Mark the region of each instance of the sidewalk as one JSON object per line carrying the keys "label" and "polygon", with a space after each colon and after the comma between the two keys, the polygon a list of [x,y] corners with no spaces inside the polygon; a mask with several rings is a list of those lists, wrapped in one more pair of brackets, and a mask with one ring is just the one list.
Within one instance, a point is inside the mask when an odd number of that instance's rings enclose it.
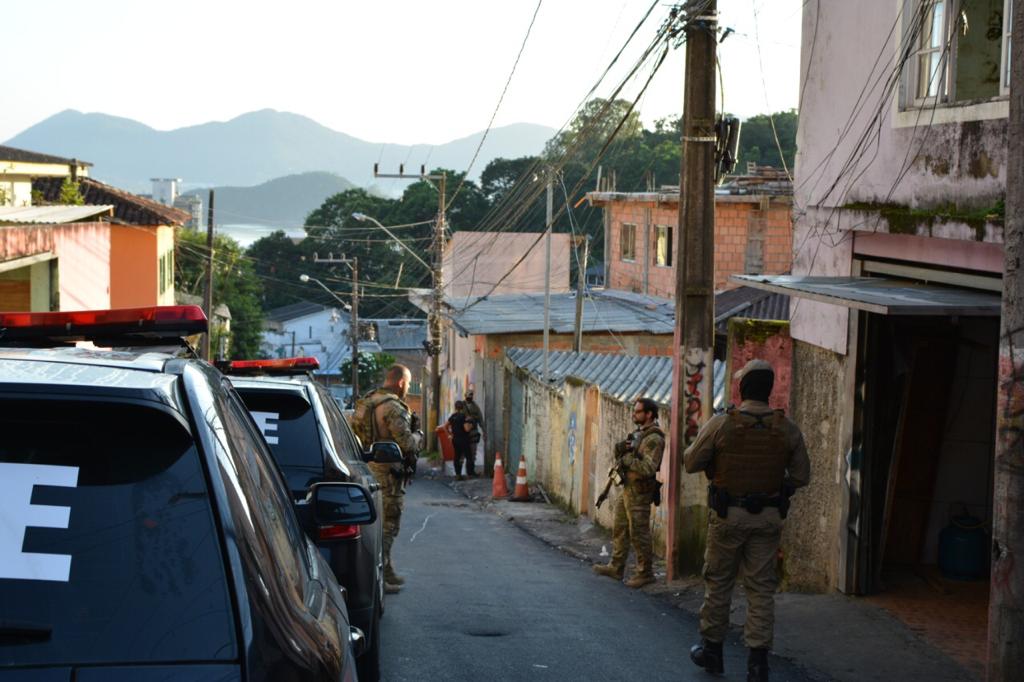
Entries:
{"label": "sidewalk", "polygon": [[[887,611],[864,600],[837,594],[779,593],[776,598],[776,639],[774,654],[791,661],[823,680],[857,681],[926,680],[937,682],[960,682],[980,679],[980,671],[970,671],[918,635]],[[483,509],[503,517],[524,531],[583,562],[606,563],[611,546],[609,533],[583,517],[575,518],[542,500],[539,490],[531,486],[534,502],[520,503],[491,499],[491,480],[480,478],[457,482],[449,478],[447,484]],[[654,570],[660,581],[642,590],[676,607],[696,614],[702,602],[703,590],[699,576],[665,583],[664,562],[658,561]],[[738,587],[731,618],[734,627],[740,632],[745,616],[745,598]],[[680,642],[688,648],[691,642]]]}

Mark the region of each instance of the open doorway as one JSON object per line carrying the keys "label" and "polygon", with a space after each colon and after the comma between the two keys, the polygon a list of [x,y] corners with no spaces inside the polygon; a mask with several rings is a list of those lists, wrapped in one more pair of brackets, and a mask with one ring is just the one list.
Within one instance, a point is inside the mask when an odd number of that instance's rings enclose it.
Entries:
{"label": "open doorway", "polygon": [[988,598],[987,567],[992,497],[999,320],[991,317],[933,317],[885,316],[866,313],[861,315],[862,343],[858,359],[859,413],[863,442],[862,496],[856,501],[862,525],[858,549],[857,591],[888,610],[970,668],[979,670],[984,660]]}

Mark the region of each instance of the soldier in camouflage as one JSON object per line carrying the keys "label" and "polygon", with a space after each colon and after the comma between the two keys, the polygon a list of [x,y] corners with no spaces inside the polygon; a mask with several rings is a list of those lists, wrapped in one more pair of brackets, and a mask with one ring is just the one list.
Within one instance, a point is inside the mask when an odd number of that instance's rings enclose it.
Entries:
{"label": "soldier in camouflage", "polygon": [[624,488],[615,505],[613,524],[613,551],[609,564],[594,566],[595,573],[622,580],[631,542],[636,555],[636,572],[626,584],[635,589],[654,582],[652,562],[652,541],[650,524],[651,508],[660,485],[655,477],[661,465],[666,438],[658,423],[658,405],[652,400],[643,397],[634,404],[633,421],[637,428],[628,438],[615,446],[616,462]]}
{"label": "soldier in camouflage", "polygon": [[398,593],[405,580],[395,572],[391,556],[392,545],[399,532],[404,502],[404,469],[415,465],[416,458],[422,446],[423,435],[413,428],[413,416],[408,406],[403,402],[411,382],[411,372],[406,366],[395,364],[387,371],[383,385],[366,395],[358,401],[353,419],[356,432],[364,441],[364,447],[375,441],[393,441],[399,446],[405,459],[405,466],[372,462],[368,465],[381,485],[383,513],[383,544],[385,589],[386,593]]}

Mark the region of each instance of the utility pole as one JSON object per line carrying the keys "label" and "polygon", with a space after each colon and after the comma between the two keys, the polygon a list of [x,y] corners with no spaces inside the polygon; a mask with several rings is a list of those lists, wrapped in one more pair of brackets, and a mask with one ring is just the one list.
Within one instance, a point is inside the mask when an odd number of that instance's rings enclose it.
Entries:
{"label": "utility pole", "polygon": [[550,317],[550,284],[551,250],[553,214],[553,171],[549,168],[547,174],[546,207],[546,241],[545,274],[544,317],[543,342],[543,379],[546,385],[549,380],[549,339]]}
{"label": "utility pole", "polygon": [[351,379],[353,404],[359,393],[358,359],[359,355],[358,346],[360,337],[358,312],[359,298],[359,274],[357,257],[347,258],[344,254],[339,258],[334,258],[333,253],[329,253],[327,259],[322,259],[314,252],[314,263],[321,264],[344,264],[349,268],[352,276],[352,299],[350,317],[350,341],[352,353],[351,358]]}
{"label": "utility pole", "polygon": [[1024,526],[1021,522],[1024,502],[1024,272],[1021,268],[1024,260],[1024,48],[1024,1],[1012,3],[1011,65],[1004,235],[1005,267],[1004,271],[998,375],[997,424],[995,456],[992,534],[992,556],[988,632],[988,650],[986,678],[989,682],[1001,682],[1019,678],[1024,654]]}
{"label": "utility pole", "polygon": [[431,268],[433,289],[431,310],[428,316],[428,324],[430,339],[427,350],[431,358],[431,400],[426,422],[427,451],[435,450],[436,429],[441,415],[441,392],[440,355],[443,345],[443,255],[447,225],[446,220],[446,173],[427,174],[425,166],[421,166],[420,173],[416,175],[404,173],[404,164],[400,165],[398,174],[383,174],[378,172],[378,166],[374,163],[374,177],[428,181],[429,183],[437,182],[436,188],[439,195],[438,212],[432,240],[432,263]]}
{"label": "utility pole", "polygon": [[669,457],[668,518],[666,549],[668,578],[672,579],[680,570],[678,534],[682,522],[680,500],[682,452],[695,438],[700,427],[710,416],[712,404],[713,361],[714,195],[715,178],[716,118],[715,72],[717,37],[717,0],[691,0],[682,7],[686,46],[679,225],[680,229],[676,255],[676,300],[673,366],[672,419]]}
{"label": "utility pole", "polygon": [[576,246],[578,250],[582,242],[583,257],[581,261],[578,261],[578,269],[574,332],[574,352],[578,353],[582,352],[583,332],[582,319],[584,298],[586,289],[585,285],[588,259],[589,255],[589,243],[590,239],[589,235],[582,235],[577,238]]}
{"label": "utility pole", "polygon": [[207,247],[205,277],[206,281],[203,306],[208,320],[208,331],[202,337],[200,353],[202,359],[210,361],[211,357],[211,335],[213,331],[213,270],[214,248],[214,190],[209,190],[208,205]]}

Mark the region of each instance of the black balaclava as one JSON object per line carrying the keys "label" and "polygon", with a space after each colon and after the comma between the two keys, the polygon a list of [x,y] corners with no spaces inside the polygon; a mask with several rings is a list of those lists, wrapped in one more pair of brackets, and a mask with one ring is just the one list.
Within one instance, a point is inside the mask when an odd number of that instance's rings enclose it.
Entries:
{"label": "black balaclava", "polygon": [[753,400],[767,403],[773,388],[774,380],[774,372],[767,370],[755,370],[749,372],[743,376],[740,382],[740,395],[743,400]]}

